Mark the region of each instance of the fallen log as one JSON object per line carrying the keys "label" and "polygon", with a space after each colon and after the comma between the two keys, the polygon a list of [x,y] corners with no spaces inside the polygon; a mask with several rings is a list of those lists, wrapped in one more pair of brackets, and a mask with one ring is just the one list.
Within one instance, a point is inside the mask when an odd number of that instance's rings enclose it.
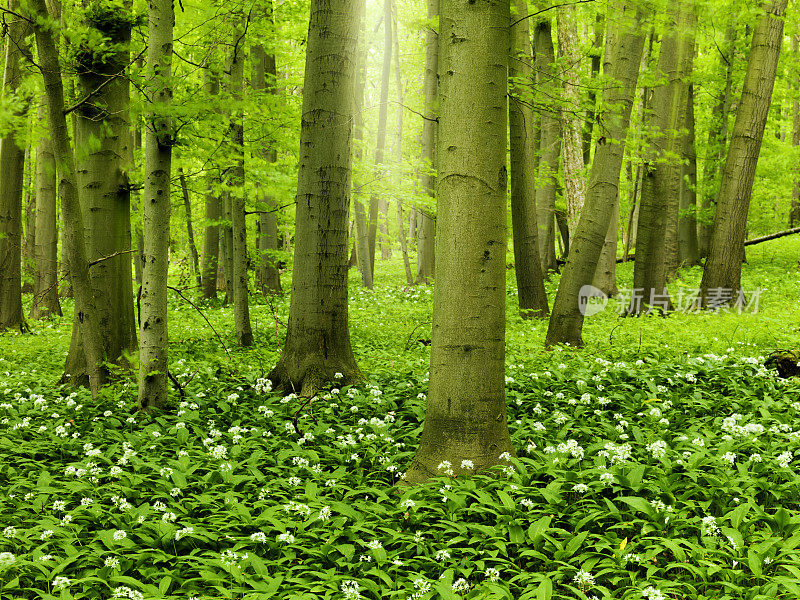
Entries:
{"label": "fallen log", "polygon": [[791,229],[774,233],[764,236],[745,241],[744,244],[745,246],[752,245],[776,239],[793,234],[800,233],[800,227],[796,227]]}

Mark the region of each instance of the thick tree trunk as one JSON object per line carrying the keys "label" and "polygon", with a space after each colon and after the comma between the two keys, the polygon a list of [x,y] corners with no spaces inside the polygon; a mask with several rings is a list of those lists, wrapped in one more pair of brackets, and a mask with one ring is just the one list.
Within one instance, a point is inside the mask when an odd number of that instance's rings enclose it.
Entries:
{"label": "thick tree trunk", "polygon": [[[25,149],[19,146],[15,134],[12,130],[0,143],[0,230],[0,331],[7,328],[27,329],[22,308],[21,250],[22,238],[22,204]],[[29,54],[26,38],[30,32],[30,26],[26,21],[12,15],[6,15],[6,19],[10,20],[7,36],[3,85],[3,97],[9,97],[15,93],[22,80],[20,65],[23,54]],[[11,0],[11,10],[19,10],[19,3],[15,0]]]}
{"label": "thick tree trunk", "polygon": [[[275,293],[281,293],[282,289],[275,253],[278,249],[278,223],[276,202],[272,196],[264,193],[263,186],[256,180],[256,201],[269,212],[260,212],[257,277],[263,290]],[[267,53],[262,45],[257,45],[252,48],[253,75],[252,84],[253,90],[264,90],[269,94],[277,96],[275,55]],[[276,143],[274,139],[267,139],[261,146],[260,153],[262,158],[269,164],[274,164],[277,160]],[[272,6],[270,1],[268,7],[269,20],[272,20]]]}
{"label": "thick tree trunk", "polygon": [[347,230],[351,183],[351,162],[354,90],[359,28],[360,0],[340,0],[334,4],[327,0],[312,0],[306,52],[296,212],[296,231],[290,312],[285,346],[278,363],[268,376],[275,386],[288,392],[296,391],[309,397],[326,382],[336,381],[337,386],[352,383],[362,378],[351,348],[348,326],[347,280],[348,244]]}
{"label": "thick tree trunk", "polygon": [[657,79],[665,82],[655,87],[645,129],[649,134],[647,155],[644,167],[639,217],[637,224],[637,240],[633,287],[634,293],[627,313],[637,315],[644,311],[646,306],[656,306],[667,311],[672,305],[666,291],[667,271],[671,251],[677,255],[678,196],[680,191],[681,165],[673,157],[682,155],[685,142],[682,132],[688,97],[688,85],[685,80],[687,63],[686,56],[694,53],[693,37],[690,32],[693,27],[693,11],[686,1],[676,2],[668,14],[667,33],[662,40],[657,69]]}
{"label": "thick tree trunk", "polygon": [[[49,134],[45,133],[39,141],[37,150],[36,187],[36,224],[34,294],[31,315],[31,319],[39,319],[52,315],[62,315],[58,294],[58,257],[57,253],[58,237],[56,213],[57,196],[56,191],[56,166]],[[47,115],[46,100],[39,105],[38,120],[46,123]]]}
{"label": "thick tree trunk", "polygon": [[[244,66],[244,31],[238,21],[233,28],[231,40],[231,47],[226,69],[229,73],[229,90],[235,109],[231,115],[229,135],[231,155],[231,161],[228,170],[228,183],[231,215],[232,255],[232,293],[234,304],[234,320],[238,345],[246,348],[253,344],[253,337],[250,319],[247,262],[247,230],[245,216],[245,208],[244,123],[244,116],[241,104],[243,94]],[[236,19],[243,22],[244,18],[237,15]]]}
{"label": "thick tree trunk", "polygon": [[[537,178],[540,182],[536,189],[535,200],[537,215],[539,254],[543,272],[555,271],[557,267],[555,248],[555,202],[557,190],[557,179],[561,140],[560,133],[561,124],[555,106],[541,111],[541,126],[538,173]],[[560,95],[560,81],[555,74],[555,57],[550,20],[546,16],[537,22],[534,28],[534,43],[536,80],[541,102],[550,103],[552,98]]]}
{"label": "thick tree trunk", "polygon": [[[435,228],[436,222],[432,212],[434,203],[436,179],[435,170],[437,166],[435,156],[436,134],[438,126],[437,117],[438,75],[438,32],[429,27],[426,32],[426,48],[424,82],[424,111],[425,117],[423,121],[421,157],[423,169],[420,179],[420,187],[431,199],[431,206],[427,211],[424,207],[418,211],[417,236],[417,283],[430,283],[434,275],[435,265]],[[439,0],[427,0],[428,20],[432,20],[439,16]]]}
{"label": "thick tree trunk", "polygon": [[579,72],[582,53],[579,46],[576,18],[576,6],[572,4],[563,4],[558,8],[557,25],[557,32],[564,102],[567,110],[562,111],[562,167],[564,183],[564,192],[570,236],[574,235],[575,228],[585,201],[586,187],[584,168],[582,131],[583,125],[580,109],[580,93],[581,85]]}
{"label": "thick tree trunk", "polygon": [[686,118],[686,134],[683,155],[685,162],[682,169],[679,201],[680,207],[680,217],[678,225],[678,239],[679,263],[683,266],[694,266],[700,263],[696,218],[697,202],[696,190],[697,186],[697,157],[695,149],[695,126],[694,95],[693,84],[689,84]]}
{"label": "thick tree trunk", "polygon": [[198,251],[195,243],[193,223],[192,222],[192,212],[191,201],[186,180],[185,174],[182,168],[178,168],[179,178],[184,206],[186,219],[187,235],[192,263],[192,268],[197,280],[197,285],[201,287],[201,282]]}
{"label": "thick tree trunk", "polygon": [[535,197],[535,160],[533,111],[530,106],[533,80],[531,47],[527,0],[513,0],[512,25],[510,32],[509,81],[510,178],[511,188],[511,208],[513,243],[520,314],[523,318],[545,317],[550,314],[539,253]]}
{"label": "thick tree trunk", "polygon": [[[507,427],[504,372],[505,364],[506,144],[506,90],[510,13],[508,0],[472,4],[469,0],[442,0],[440,23],[440,85],[439,176],[437,188],[439,226],[437,249],[437,284],[435,288],[429,389],[424,427],[419,447],[405,479],[412,484],[443,474],[439,467],[446,460],[454,473],[462,474],[504,463],[504,453],[514,453]],[[472,461],[470,469],[462,461]]]}
{"label": "thick tree trunk", "polygon": [[[137,343],[132,284],[132,264],[130,214],[130,189],[127,173],[130,167],[129,84],[124,74],[129,64],[130,14],[102,12],[93,17],[94,13],[86,13],[86,25],[98,35],[104,35],[113,49],[85,49],[78,57],[78,85],[80,98],[95,93],[91,102],[84,103],[75,112],[76,126],[77,180],[86,229],[87,254],[90,261],[99,261],[91,267],[90,274],[99,313],[105,358],[109,362],[126,366],[128,355],[136,351]],[[77,383],[85,383],[85,363],[78,318],[76,314],[70,348],[65,367],[65,378]]]}
{"label": "thick tree trunk", "polygon": [[102,365],[104,349],[100,325],[100,315],[96,305],[87,260],[83,218],[79,198],[73,151],[69,141],[69,132],[64,111],[64,95],[58,53],[53,37],[44,0],[29,0],[29,5],[33,17],[38,19],[36,29],[38,60],[43,76],[48,108],[48,118],[59,179],[58,189],[61,200],[61,212],[64,223],[64,243],[75,300],[75,311],[82,341],[82,347],[89,383],[93,396],[97,395],[107,376]]}
{"label": "thick tree trunk", "polygon": [[[173,0],[149,0],[147,75],[150,102],[146,134],[145,183],[143,209],[144,246],[143,255],[143,277],[140,299],[140,335],[139,406],[143,411],[161,407],[166,404],[168,388],[168,337],[167,288],[170,209],[170,191],[172,148],[174,141],[174,127],[167,113],[172,95],[171,77],[174,13]],[[186,199],[185,182],[181,171],[181,181]]]}
{"label": "thick tree trunk", "polygon": [[[391,66],[392,38],[391,0],[383,0],[384,6],[383,22],[384,26],[384,43],[377,131],[377,137],[374,158],[374,179],[379,182],[386,175],[383,167],[387,129],[388,109],[388,100]],[[386,210],[386,202],[374,190],[370,196],[369,213],[370,248],[369,246],[371,271],[374,279],[375,249],[379,228],[381,233],[379,243],[383,259],[387,258],[385,247],[388,242],[388,235],[385,216]]]}
{"label": "thick tree trunk", "polygon": [[583,347],[582,328],[584,315],[579,301],[582,288],[592,281],[607,234],[618,192],[625,142],[644,44],[644,33],[641,26],[647,15],[644,8],[635,9],[633,0],[621,0],[613,3],[619,30],[606,45],[604,70],[610,82],[616,82],[605,89],[603,101],[609,108],[604,119],[607,130],[606,141],[596,146],[585,206],[571,245],[568,259],[562,275],[550,320],[546,340],[547,347],[562,344]]}
{"label": "thick tree trunk", "polygon": [[775,0],[762,4],[764,11],[755,28],[743,87],[719,192],[710,248],[702,279],[699,299],[702,306],[712,308],[732,302],[737,303],[743,299],[741,287],[741,268],[750,200],[757,162],[770,105],[784,29],[784,16],[788,0]]}
{"label": "thick tree trunk", "polygon": [[[217,191],[219,187],[219,178],[215,170],[215,166],[212,161],[206,179],[205,214],[204,239],[203,250],[201,265],[202,273],[201,277],[203,298],[209,300],[217,298],[217,280],[219,264],[220,243],[219,228],[219,221],[221,217],[220,200]],[[216,97],[219,92],[219,80],[212,73],[208,64],[204,72],[204,91],[207,97]]]}
{"label": "thick tree trunk", "polygon": [[724,88],[719,94],[719,99],[712,112],[703,171],[703,183],[701,199],[700,219],[698,221],[698,243],[701,258],[708,258],[714,214],[725,153],[727,144],[729,116],[732,104],[732,88],[734,69],[736,26],[732,23],[726,31],[726,45],[723,53],[720,57],[720,70],[724,70]]}

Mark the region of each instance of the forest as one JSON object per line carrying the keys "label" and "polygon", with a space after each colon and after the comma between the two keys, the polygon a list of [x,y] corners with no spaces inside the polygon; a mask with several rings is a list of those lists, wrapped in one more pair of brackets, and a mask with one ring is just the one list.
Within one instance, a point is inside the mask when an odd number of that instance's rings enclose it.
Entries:
{"label": "forest", "polygon": [[268,600],[458,600],[747,600],[800,597],[800,427],[800,202],[800,13],[782,0],[0,0],[3,57],[0,108],[0,600]]}

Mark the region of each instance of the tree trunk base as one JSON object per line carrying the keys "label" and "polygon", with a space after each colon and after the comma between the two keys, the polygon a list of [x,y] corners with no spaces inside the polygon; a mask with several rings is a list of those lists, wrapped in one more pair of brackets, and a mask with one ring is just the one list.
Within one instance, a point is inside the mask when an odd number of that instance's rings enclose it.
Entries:
{"label": "tree trunk base", "polygon": [[351,385],[361,382],[364,377],[356,363],[342,360],[337,357],[324,357],[323,355],[286,357],[285,352],[277,364],[266,377],[271,381],[274,390],[288,395],[292,393],[305,397],[311,397],[324,387]]}

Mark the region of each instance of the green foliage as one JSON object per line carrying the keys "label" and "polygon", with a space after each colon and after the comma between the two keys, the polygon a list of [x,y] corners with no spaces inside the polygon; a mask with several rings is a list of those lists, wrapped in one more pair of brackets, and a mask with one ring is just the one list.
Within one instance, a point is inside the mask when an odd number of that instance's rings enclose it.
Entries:
{"label": "green foliage", "polygon": [[[0,596],[14,598],[109,599],[114,592],[147,598],[356,598],[420,598],[650,598],[763,598],[795,595],[800,575],[800,510],[793,456],[799,449],[800,384],[778,380],[761,366],[761,354],[795,339],[783,323],[796,318],[797,277],[787,276],[799,243],[790,238],[752,249],[744,287],[764,287],[760,315],[710,314],[618,320],[610,311],[587,319],[585,334],[592,352],[542,352],[543,325],[517,319],[510,271],[507,370],[508,421],[517,453],[493,471],[464,478],[443,476],[421,487],[404,487],[401,478],[421,434],[427,388],[428,338],[432,293],[429,287],[403,288],[400,263],[392,263],[373,293],[358,289],[358,273],[351,273],[351,331],[356,354],[371,383],[328,390],[309,402],[272,396],[263,377],[278,357],[288,310],[288,297],[252,298],[256,348],[233,350],[232,308],[203,308],[231,351],[227,356],[199,313],[171,296],[171,371],[182,388],[169,414],[136,414],[135,384],[125,373],[93,403],[88,392],[56,386],[72,323],[68,302],[65,318],[39,324],[35,337],[4,333],[0,388],[0,507]],[[700,271],[685,272],[674,287],[695,285]],[[631,278],[627,265],[619,273],[621,288]]]}

